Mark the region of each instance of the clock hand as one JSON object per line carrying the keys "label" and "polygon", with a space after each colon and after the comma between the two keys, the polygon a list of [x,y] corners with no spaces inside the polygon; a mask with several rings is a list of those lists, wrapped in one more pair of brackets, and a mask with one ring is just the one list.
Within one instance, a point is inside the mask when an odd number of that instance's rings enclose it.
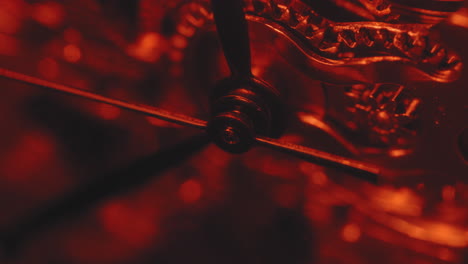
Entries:
{"label": "clock hand", "polygon": [[321,166],[333,168],[349,173],[354,176],[375,184],[378,183],[382,175],[382,169],[373,165],[359,161],[339,156],[308,147],[288,143],[284,143],[278,140],[264,137],[257,137],[256,142],[260,145],[288,154],[292,155],[304,160]]}
{"label": "clock hand", "polygon": [[103,103],[139,113],[149,116],[157,118],[180,125],[203,129],[206,127],[206,122],[198,119],[180,114],[174,113],[158,108],[132,103],[110,98],[86,91],[60,84],[12,71],[4,68],[0,68],[0,77],[2,77],[20,82],[39,87],[49,89],[67,94],[76,96],[97,102]]}
{"label": "clock hand", "polygon": [[248,28],[243,9],[243,0],[211,0],[214,18],[225,57],[228,63],[233,77],[243,79],[245,80],[251,78],[251,58]]}
{"label": "clock hand", "polygon": [[[32,85],[53,90],[99,102],[108,104],[157,118],[167,121],[186,126],[198,128],[203,130],[207,128],[207,122],[191,117],[144,105],[139,105],[118,100],[106,97],[85,91],[22,74],[5,69],[0,68],[0,76]],[[379,176],[380,170],[376,167],[364,163],[360,161],[350,159],[338,156],[310,148],[281,142],[277,140],[266,137],[256,137],[255,140],[258,144],[272,148],[301,158],[305,160],[319,165],[341,169],[355,176],[376,183]]]}
{"label": "clock hand", "polygon": [[176,145],[139,159],[128,166],[122,169],[106,175],[103,177],[97,177],[94,180],[79,187],[61,199],[54,201],[43,207],[44,209],[18,222],[11,228],[6,233],[2,234],[0,242],[7,257],[15,257],[16,254],[25,243],[36,234],[41,231],[56,224],[60,221],[78,215],[84,211],[92,208],[101,202],[114,196],[128,192],[162,175],[165,170],[178,166],[191,156],[199,151],[209,143],[209,138],[204,134],[193,137]]}

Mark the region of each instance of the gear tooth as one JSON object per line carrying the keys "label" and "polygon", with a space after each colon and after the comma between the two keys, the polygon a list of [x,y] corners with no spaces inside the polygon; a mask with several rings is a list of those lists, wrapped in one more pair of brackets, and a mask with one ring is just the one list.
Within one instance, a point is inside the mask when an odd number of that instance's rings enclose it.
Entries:
{"label": "gear tooth", "polygon": [[192,26],[194,25],[192,24],[187,21],[187,23],[179,24],[176,29],[178,34],[182,35],[188,38],[192,37],[195,33],[196,31],[196,27]]}
{"label": "gear tooth", "polygon": [[209,10],[203,6],[199,5],[197,9],[197,10],[200,14],[206,18],[211,19],[213,18],[213,13]]}
{"label": "gear tooth", "polygon": [[307,15],[302,14],[298,14],[298,19],[300,24],[302,24],[307,25],[308,23],[308,19]]}
{"label": "gear tooth", "polygon": [[189,24],[193,27],[201,27],[205,22],[205,18],[203,17],[196,17],[195,15],[191,14],[189,16],[188,14],[185,18],[188,23]]}
{"label": "gear tooth", "polygon": [[461,62],[461,60],[459,56],[455,55],[452,55],[448,56],[447,62],[448,64],[452,64],[456,63]]}
{"label": "gear tooth", "polygon": [[311,29],[312,31],[314,28],[309,29],[310,27],[308,26],[310,26],[307,22],[307,16],[304,15],[296,12],[295,15],[297,20],[297,24],[294,27],[297,31],[301,33],[305,36],[307,34],[304,32],[308,31],[309,34]]}
{"label": "gear tooth", "polygon": [[360,27],[358,34],[357,33],[358,39],[358,41],[366,46],[370,47],[374,45],[375,43],[372,32],[368,28],[362,27],[361,29]]}
{"label": "gear tooth", "polygon": [[312,15],[307,18],[307,23],[308,27],[312,28],[314,31],[318,31],[321,28],[322,20],[318,19],[313,15]]}
{"label": "gear tooth", "polygon": [[427,49],[428,43],[429,41],[427,36],[419,36],[413,39],[412,45],[415,46],[422,47],[424,51],[425,50]]}
{"label": "gear tooth", "polygon": [[271,16],[276,19],[277,19],[281,18],[283,14],[283,10],[276,4],[274,0],[270,0],[269,2],[269,6],[271,10]]}
{"label": "gear tooth", "polygon": [[444,48],[439,46],[435,47],[435,46],[432,48],[437,48],[434,54],[430,54],[430,55],[425,61],[425,62],[444,68],[444,61],[448,61],[448,57],[447,50]]}
{"label": "gear tooth", "polygon": [[339,32],[337,36],[337,40],[338,42],[342,42],[346,44],[348,46],[346,39],[345,33],[342,31],[340,32]]}
{"label": "gear tooth", "polygon": [[430,57],[435,56],[442,48],[442,46],[438,43],[433,43],[428,45],[427,46],[426,50],[428,57]]}
{"label": "gear tooth", "polygon": [[391,33],[388,29],[384,28],[380,28],[375,32],[375,36],[374,37],[375,41],[379,43],[383,46],[388,49],[392,47],[393,45],[393,37]]}
{"label": "gear tooth", "polygon": [[357,45],[356,37],[354,31],[350,30],[344,30],[338,33],[338,41],[343,43],[349,47],[351,48],[355,48]]}
{"label": "gear tooth", "polygon": [[409,48],[411,48],[410,39],[410,37],[407,32],[396,33],[393,39],[393,42],[394,46],[403,51],[408,51]]}
{"label": "gear tooth", "polygon": [[382,36],[382,35],[379,29],[368,29],[369,35],[372,39],[377,41],[381,40]]}
{"label": "gear tooth", "polygon": [[288,9],[289,16],[288,23],[291,27],[296,27],[299,23],[298,15],[296,11],[290,7]]}
{"label": "gear tooth", "polygon": [[442,61],[441,60],[440,67],[443,69],[451,69],[460,70],[462,65],[462,62],[460,58],[456,55],[446,55]]}
{"label": "gear tooth", "polygon": [[441,57],[439,58],[447,59],[448,61],[447,55],[448,57],[448,52],[446,48],[442,47],[441,50],[440,48],[436,55],[436,57]]}
{"label": "gear tooth", "polygon": [[330,26],[325,29],[325,30],[323,34],[323,37],[319,45],[319,49],[324,52],[332,54],[336,54],[339,50],[340,46],[340,44],[337,39],[337,33],[332,29],[334,28]]}
{"label": "gear tooth", "polygon": [[415,36],[415,37],[410,39],[410,47],[408,51],[408,55],[412,58],[416,58],[414,59],[421,60],[425,55],[425,51],[427,47],[427,37],[423,36],[424,37],[419,36]]}
{"label": "gear tooth", "polygon": [[340,45],[338,43],[322,42],[319,49],[323,52],[326,53],[334,55],[338,53]]}
{"label": "gear tooth", "polygon": [[319,46],[323,41],[324,37],[323,31],[315,31],[314,34],[306,38],[315,46]]}

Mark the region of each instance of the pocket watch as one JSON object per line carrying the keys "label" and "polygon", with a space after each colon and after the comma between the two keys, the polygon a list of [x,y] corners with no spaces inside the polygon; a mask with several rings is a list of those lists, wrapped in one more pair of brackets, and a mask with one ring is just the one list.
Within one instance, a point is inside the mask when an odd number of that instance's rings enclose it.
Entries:
{"label": "pocket watch", "polygon": [[466,263],[468,242],[468,99],[463,63],[466,59],[468,16],[464,1],[374,0],[200,0],[38,1],[6,0],[0,3],[0,72],[2,88],[0,119],[4,123],[0,139],[0,206],[2,213],[0,224],[1,263],[274,263]]}

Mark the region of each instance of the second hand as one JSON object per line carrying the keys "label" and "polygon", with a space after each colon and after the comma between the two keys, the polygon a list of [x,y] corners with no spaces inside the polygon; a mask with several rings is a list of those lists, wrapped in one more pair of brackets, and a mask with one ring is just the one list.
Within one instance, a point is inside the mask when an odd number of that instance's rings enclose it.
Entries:
{"label": "second hand", "polygon": [[84,98],[97,102],[103,103],[143,114],[149,116],[161,119],[163,120],[181,125],[202,129],[206,129],[207,122],[202,120],[180,114],[173,113],[162,109],[127,102],[110,98],[75,88],[41,79],[2,68],[0,68],[0,76],[9,79],[36,86]]}
{"label": "second hand", "polygon": [[[0,68],[0,77],[2,77],[20,82],[76,96],[97,102],[103,103],[136,112],[180,125],[206,130],[208,122],[203,120],[153,107],[132,103],[110,98],[75,88],[19,73],[2,68]],[[311,148],[281,142],[275,139],[260,136],[255,139],[258,144],[295,156],[303,160],[323,166],[334,168],[350,173],[354,176],[363,179],[372,183],[377,183],[381,175],[381,170],[377,167],[359,161],[338,156]]]}

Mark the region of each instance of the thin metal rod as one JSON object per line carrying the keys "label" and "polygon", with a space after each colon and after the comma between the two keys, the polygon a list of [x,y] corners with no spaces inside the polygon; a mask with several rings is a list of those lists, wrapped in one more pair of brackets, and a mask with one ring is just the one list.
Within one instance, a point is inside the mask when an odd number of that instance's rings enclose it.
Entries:
{"label": "thin metal rod", "polygon": [[2,77],[20,82],[35,86],[52,90],[98,102],[103,103],[139,113],[177,124],[201,129],[205,129],[207,125],[206,121],[187,116],[180,114],[174,113],[154,107],[132,103],[110,98],[75,88],[60,84],[55,83],[38,78],[12,71],[4,68],[0,68],[0,77]]}
{"label": "thin metal rod", "polygon": [[341,170],[351,174],[356,177],[361,178],[372,183],[378,183],[381,175],[381,169],[373,165],[367,164],[363,162],[339,156],[318,150],[306,147],[288,143],[284,143],[280,141],[273,139],[262,137],[257,137],[256,140],[258,144],[298,157],[306,161],[320,165]]}
{"label": "thin metal rod", "polygon": [[[156,108],[122,101],[106,97],[89,92],[59,84],[5,69],[0,68],[0,76],[9,79],[44,88],[45,88],[94,101],[111,105],[150,116],[180,125],[192,127],[200,129],[206,129],[207,125],[206,121]],[[298,157],[306,161],[318,164],[324,166],[339,169],[370,182],[377,183],[381,172],[379,168],[359,161],[350,159],[314,149],[288,143],[284,143],[274,139],[263,137],[257,137],[256,140],[258,144]]]}

